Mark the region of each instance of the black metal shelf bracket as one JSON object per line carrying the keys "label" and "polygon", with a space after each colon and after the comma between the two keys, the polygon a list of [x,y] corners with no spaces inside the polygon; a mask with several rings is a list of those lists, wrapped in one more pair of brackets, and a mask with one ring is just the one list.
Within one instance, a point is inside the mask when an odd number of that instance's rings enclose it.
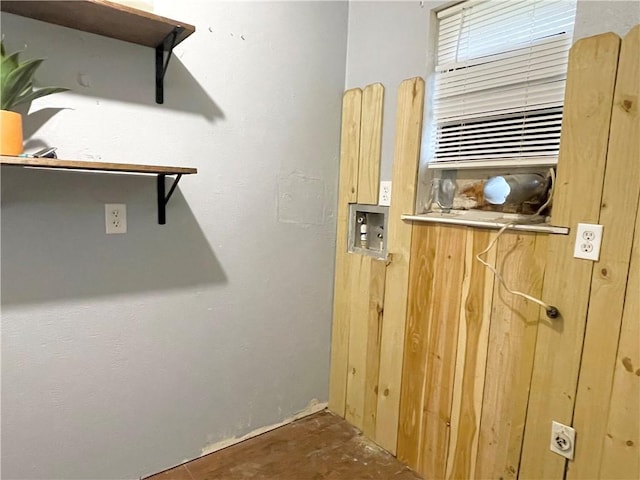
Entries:
{"label": "black metal shelf bracket", "polygon": [[166,174],[159,174],[157,177],[157,196],[158,218],[158,223],[162,225],[166,224],[166,206],[175,190],[183,174],[178,174],[174,180],[172,185],[169,190],[168,194],[165,194],[165,182]]}
{"label": "black metal shelf bracket", "polygon": [[[178,37],[185,29],[183,26],[176,26],[155,49],[156,69],[155,77],[156,83],[156,103],[163,104],[164,100],[164,79],[170,59]],[[167,52],[166,59],[164,54],[165,50]]]}

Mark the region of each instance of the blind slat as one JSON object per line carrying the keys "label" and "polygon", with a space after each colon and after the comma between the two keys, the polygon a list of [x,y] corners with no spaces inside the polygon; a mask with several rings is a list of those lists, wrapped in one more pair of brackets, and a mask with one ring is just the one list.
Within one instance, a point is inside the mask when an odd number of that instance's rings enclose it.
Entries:
{"label": "blind slat", "polygon": [[536,116],[522,117],[514,117],[516,118],[506,117],[486,118],[479,122],[457,124],[447,125],[443,125],[447,132],[457,130],[463,130],[467,131],[480,129],[485,130],[504,128],[511,128],[525,124],[531,124],[542,125],[560,123],[562,119],[562,109],[555,109],[544,112],[540,115]]}
{"label": "blind slat", "polygon": [[463,79],[443,85],[436,85],[437,91],[437,99],[444,99],[461,95],[502,87],[507,87],[524,83],[530,83],[555,77],[564,79],[567,68],[567,60],[561,60],[554,63],[546,64],[541,64],[538,69],[531,68],[512,69],[490,73],[486,75],[478,77],[474,76],[467,79]]}
{"label": "blind slat", "polygon": [[[550,150],[545,152],[531,152],[527,154],[501,153],[492,153],[484,155],[472,155],[444,157],[440,159],[432,161],[436,163],[440,161],[447,162],[459,161],[486,160],[502,159],[506,161],[508,160],[512,161],[508,164],[517,164],[519,159],[524,158],[541,158],[548,157],[555,158],[558,154],[558,150]],[[554,161],[549,163],[555,163]]]}
{"label": "blind slat", "polygon": [[[447,146],[458,145],[462,146],[467,145],[478,144],[488,140],[513,139],[518,139],[522,138],[523,129],[508,132],[494,132],[481,135],[458,137],[459,136],[453,137],[438,136],[438,141],[439,149]],[[527,140],[532,139],[536,140],[551,139],[555,140],[555,135],[557,132],[558,128],[550,127],[545,129],[537,129],[537,131],[529,130],[528,129],[526,138]]]}
{"label": "blind slat", "polygon": [[[445,25],[440,24],[438,63],[460,61],[485,55],[502,50],[504,45],[527,44],[550,35],[565,32],[572,35],[573,22],[575,14],[575,1],[523,0],[525,1],[490,1],[477,5],[468,7],[468,2],[464,2],[462,11],[449,19]],[[454,51],[447,51],[447,46],[453,43],[456,47]]]}
{"label": "blind slat", "polygon": [[507,2],[496,0],[469,0],[438,12],[439,27],[433,97],[431,141],[429,145],[429,162],[500,160],[517,163],[518,158],[555,158],[558,153],[568,58],[571,43],[576,4],[575,0],[516,0]]}
{"label": "blind slat", "polygon": [[524,46],[520,45],[513,45],[511,49],[503,46],[503,50],[494,54],[475,59],[471,59],[461,62],[452,62],[436,67],[436,71],[448,71],[472,67],[485,64],[490,64],[497,61],[505,60],[535,52],[542,52],[546,50],[558,51],[570,49],[571,37],[567,34],[558,34],[547,38],[538,40],[528,45]]}
{"label": "blind slat", "polygon": [[540,110],[544,108],[550,108],[549,105],[562,106],[564,86],[564,82],[555,82],[555,85],[542,84],[538,86],[534,85],[493,91],[479,92],[435,103],[433,109],[433,117],[437,123],[450,122],[457,118],[467,119],[487,117],[498,114],[496,112],[509,110],[514,111],[523,111]]}

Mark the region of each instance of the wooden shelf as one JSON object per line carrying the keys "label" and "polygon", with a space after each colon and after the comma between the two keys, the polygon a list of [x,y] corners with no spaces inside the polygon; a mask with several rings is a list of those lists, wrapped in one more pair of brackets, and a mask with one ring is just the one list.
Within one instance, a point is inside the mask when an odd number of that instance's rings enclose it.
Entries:
{"label": "wooden shelf", "polygon": [[[109,173],[124,173],[151,174],[157,176],[157,190],[158,224],[166,224],[166,206],[175,189],[182,175],[197,174],[197,168],[116,163],[40,158],[5,156],[0,156],[0,165],[14,167],[47,169],[102,172]],[[165,193],[165,180],[167,175],[176,175],[168,193]]]}
{"label": "wooden shelf", "polygon": [[123,172],[144,174],[171,175],[196,174],[198,169],[194,168],[132,164],[85,161],[44,158],[14,157],[12,156],[0,156],[0,162],[2,165],[50,169],[59,169],[108,172]]}
{"label": "wooden shelf", "polygon": [[[2,0],[0,4],[1,11],[120,40],[150,47],[155,49],[155,57],[156,103],[164,103],[164,77],[174,47],[196,31],[194,26],[106,0],[92,0],[20,1]],[[126,164],[40,158],[0,156],[0,163],[4,165],[18,167],[107,172],[120,172],[157,175],[158,217],[160,224],[165,224],[166,206],[182,175],[198,173],[195,168],[147,165]],[[167,175],[177,175],[167,195],[165,193],[165,179]]]}
{"label": "wooden shelf", "polygon": [[0,5],[0,10],[22,16],[87,32],[154,48],[162,45],[168,35],[172,33],[176,27],[182,27],[182,31],[177,35],[175,46],[196,31],[194,26],[116,3],[104,0],[19,1],[1,0]]}
{"label": "wooden shelf", "polygon": [[87,32],[154,48],[155,52],[155,63],[156,103],[160,104],[164,103],[164,77],[174,47],[190,35],[195,32],[195,26],[156,15],[148,12],[105,0],[87,0],[23,1],[1,0],[0,10],[10,13]]}
{"label": "wooden shelf", "polygon": [[514,224],[511,224],[508,228],[512,230],[565,235],[569,235],[569,228],[560,226],[555,226],[545,223],[532,223],[527,220],[527,216],[511,214],[506,214],[494,212],[472,211],[453,211],[450,213],[445,213],[433,212],[415,215],[407,214],[401,215],[401,219],[407,221],[458,225],[478,228],[499,229],[512,222],[518,222]]}

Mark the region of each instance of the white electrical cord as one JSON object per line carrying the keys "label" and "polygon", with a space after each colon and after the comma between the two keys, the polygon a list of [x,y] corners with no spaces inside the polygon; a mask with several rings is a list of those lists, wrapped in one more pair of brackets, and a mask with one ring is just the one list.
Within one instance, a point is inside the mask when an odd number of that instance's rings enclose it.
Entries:
{"label": "white electrical cord", "polygon": [[[556,318],[559,314],[557,308],[544,302],[542,300],[522,292],[514,290],[508,287],[501,273],[493,266],[481,258],[481,256],[489,252],[497,242],[500,236],[511,226],[518,224],[518,222],[509,222],[502,227],[494,239],[489,244],[486,249],[476,255],[476,259],[491,271],[505,289],[510,293],[514,295],[520,296],[537,304],[545,308],[547,315],[551,318]],[[551,185],[548,197],[544,204],[541,206],[533,216],[534,217],[538,216],[550,203],[553,197],[555,185],[555,172],[553,168],[550,168]]]}

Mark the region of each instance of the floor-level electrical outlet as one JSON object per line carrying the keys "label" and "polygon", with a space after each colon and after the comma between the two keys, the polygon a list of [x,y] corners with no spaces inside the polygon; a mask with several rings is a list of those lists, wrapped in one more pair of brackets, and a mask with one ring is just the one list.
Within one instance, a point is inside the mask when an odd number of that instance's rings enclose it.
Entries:
{"label": "floor-level electrical outlet", "polygon": [[379,198],[379,202],[378,202],[380,206],[390,206],[391,200],[391,189],[392,181],[382,181],[380,183]]}
{"label": "floor-level electrical outlet", "polygon": [[558,422],[552,421],[550,450],[570,460],[573,460],[575,445],[575,430],[571,427],[565,425]]}
{"label": "floor-level electrical outlet", "polygon": [[603,231],[603,225],[594,224],[578,223],[574,250],[574,257],[589,260],[598,261],[599,257]]}
{"label": "floor-level electrical outlet", "polygon": [[105,204],[105,220],[106,234],[123,234],[127,232],[126,204]]}

